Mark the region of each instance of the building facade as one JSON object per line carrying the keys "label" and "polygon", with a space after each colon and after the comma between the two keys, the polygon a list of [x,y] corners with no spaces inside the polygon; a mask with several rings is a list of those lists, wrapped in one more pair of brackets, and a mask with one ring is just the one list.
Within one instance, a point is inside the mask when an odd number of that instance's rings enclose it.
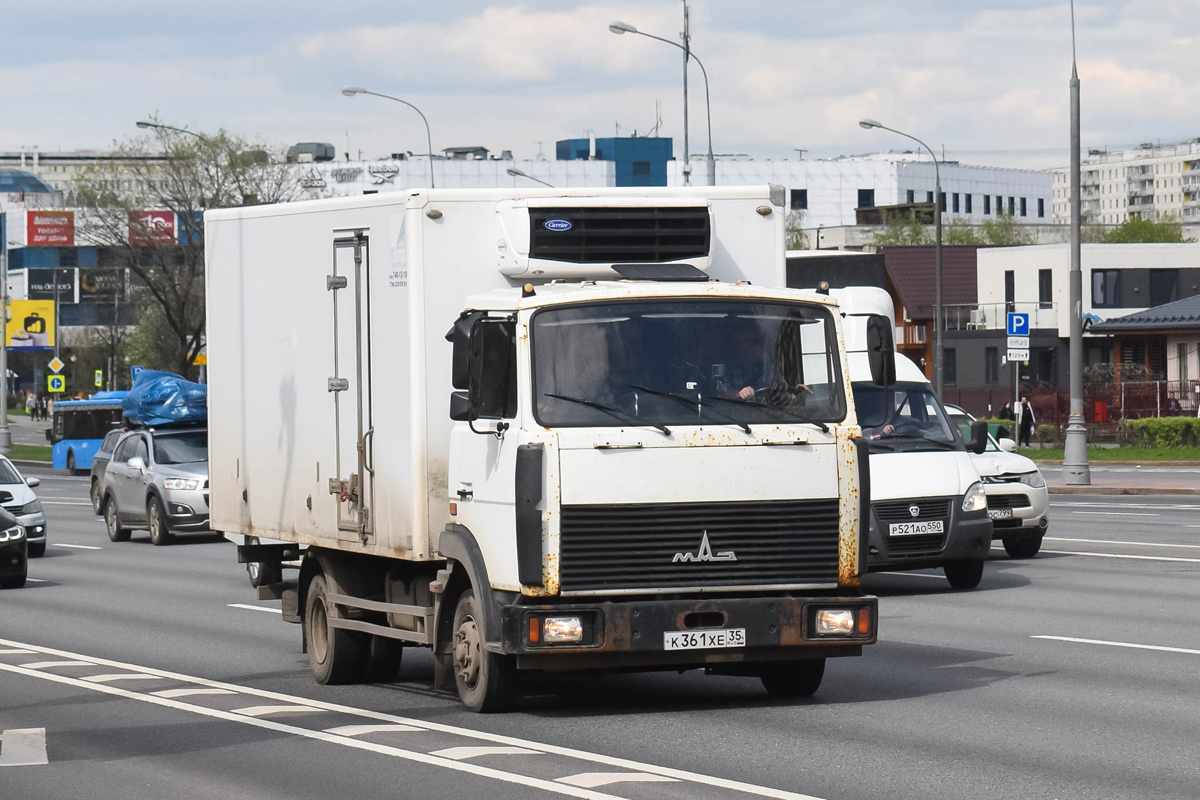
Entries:
{"label": "building facade", "polygon": [[[1200,138],[1184,142],[1162,145],[1144,144],[1135,149],[1106,152],[1091,150],[1081,164],[1081,211],[1083,224],[1118,224],[1130,218],[1151,219],[1173,218],[1185,224],[1200,224]],[[1053,170],[1054,221],[1064,225],[1070,222],[1070,172],[1068,166]]]}

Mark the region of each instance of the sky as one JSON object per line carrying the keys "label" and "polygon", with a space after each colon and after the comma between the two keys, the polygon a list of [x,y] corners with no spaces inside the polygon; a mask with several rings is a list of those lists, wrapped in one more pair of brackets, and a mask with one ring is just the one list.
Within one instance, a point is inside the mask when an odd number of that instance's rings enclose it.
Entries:
{"label": "sky", "polygon": [[[425,128],[413,110],[381,98],[340,94],[347,84],[398,96],[418,106],[430,121],[434,148],[474,145],[513,152],[517,158],[554,157],[554,141],[568,137],[646,134],[661,114],[660,135],[674,137],[676,156],[682,155],[682,51],[640,35],[612,35],[607,24],[617,19],[676,42],[683,22],[681,0],[523,2],[372,0],[205,0],[191,3],[133,0],[0,0],[0,151],[102,149],[137,134],[133,122],[153,114],[169,124],[210,132],[220,128],[280,145],[321,140],[366,158],[425,149]],[[692,48],[710,76],[713,150],[765,158],[825,157],[910,148],[913,144],[889,132],[861,130],[856,121],[866,116],[916,136],[961,162],[1045,169],[1068,162],[1068,85],[1071,63],[1070,7],[1054,0],[694,0],[690,4]],[[1200,137],[1200,0],[1079,0],[1075,8],[1084,148],[1117,148]],[[691,151],[706,149],[703,78],[694,61],[689,77]]]}

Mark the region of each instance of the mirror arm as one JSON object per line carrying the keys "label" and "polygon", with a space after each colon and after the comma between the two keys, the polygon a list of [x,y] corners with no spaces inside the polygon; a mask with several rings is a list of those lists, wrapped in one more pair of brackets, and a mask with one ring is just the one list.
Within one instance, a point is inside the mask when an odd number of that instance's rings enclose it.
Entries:
{"label": "mirror arm", "polygon": [[503,440],[504,434],[510,427],[509,423],[502,421],[498,422],[495,430],[479,430],[474,427],[474,420],[468,420],[469,429],[474,433],[484,435],[494,435],[498,440]]}

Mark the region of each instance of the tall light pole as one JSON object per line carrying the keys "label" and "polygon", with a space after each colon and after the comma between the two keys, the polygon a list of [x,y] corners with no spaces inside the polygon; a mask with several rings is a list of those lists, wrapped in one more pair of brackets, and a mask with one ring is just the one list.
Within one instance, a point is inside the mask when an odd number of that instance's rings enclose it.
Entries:
{"label": "tall light pole", "polygon": [[888,127],[877,121],[870,119],[862,119],[859,123],[862,128],[867,129],[877,128],[891,132],[916,142],[929,152],[935,167],[934,215],[935,225],[935,313],[934,330],[935,334],[934,357],[934,384],[937,395],[942,398],[944,390],[943,355],[943,344],[942,331],[944,322],[943,317],[942,288],[942,195],[940,183],[940,170],[937,156],[927,144],[911,135]]}
{"label": "tall light pole", "polygon": [[8,406],[8,368],[7,351],[8,337],[7,326],[8,304],[8,278],[7,261],[8,245],[6,223],[7,217],[5,209],[0,206],[0,379],[2,379],[2,390],[0,390],[0,453],[9,454],[12,449],[12,437],[7,418]]}
{"label": "tall light pole", "polygon": [[192,136],[198,139],[203,139],[202,134],[195,132],[186,129],[145,120],[142,120],[135,123],[138,128],[143,129],[154,129],[167,130]]}
{"label": "tall light pole", "polygon": [[685,1],[684,6],[684,29],[681,35],[682,44],[640,31],[632,25],[617,20],[609,24],[609,31],[618,35],[629,33],[645,36],[681,49],[684,54],[684,161],[683,172],[685,185],[690,184],[690,162],[688,114],[687,69],[689,59],[694,60],[700,66],[705,85],[705,92],[708,144],[706,160],[707,182],[711,187],[716,184],[715,169],[715,160],[712,143],[711,110],[709,84],[706,70],[700,59],[690,50],[690,36],[687,5]]}
{"label": "tall light pole", "polygon": [[506,173],[510,176],[524,178],[538,183],[548,187],[554,188],[552,184],[538,178],[529,175],[518,169],[510,167],[506,169]]}
{"label": "tall light pole", "polygon": [[350,97],[360,94],[370,95],[398,102],[411,108],[418,113],[426,127],[429,165],[430,189],[435,188],[435,181],[433,167],[433,155],[430,129],[428,121],[424,114],[413,104],[405,100],[392,96],[367,90],[360,87],[346,87],[341,90],[343,95]]}
{"label": "tall light pole", "polygon": [[1063,480],[1066,485],[1090,485],[1090,471],[1087,448],[1087,433],[1083,412],[1082,278],[1081,261],[1081,196],[1080,85],[1076,62],[1073,0],[1071,6],[1072,64],[1070,83],[1070,131],[1071,231],[1069,289],[1069,373],[1070,398],[1068,423],[1065,439],[1063,468]]}

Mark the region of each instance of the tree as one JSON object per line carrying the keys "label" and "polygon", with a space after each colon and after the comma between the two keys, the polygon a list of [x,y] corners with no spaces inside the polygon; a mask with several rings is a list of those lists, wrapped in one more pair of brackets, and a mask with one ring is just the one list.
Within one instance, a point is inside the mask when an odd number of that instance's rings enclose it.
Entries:
{"label": "tree", "polygon": [[1013,215],[1000,210],[995,220],[985,220],[982,224],[983,237],[987,244],[996,246],[1015,245],[1026,245],[1036,243],[1037,237],[1024,229],[1015,219]]}
{"label": "tree", "polygon": [[1159,220],[1144,219],[1133,217],[1127,219],[1114,229],[1108,231],[1103,240],[1106,243],[1179,243],[1196,241],[1193,239],[1184,239],[1182,232],[1182,226],[1179,220],[1173,217],[1166,217]]}
{"label": "tree", "polygon": [[147,325],[130,345],[145,365],[188,374],[203,345],[205,325],[203,212],[208,209],[284,201],[296,195],[296,180],[279,149],[219,130],[216,134],[197,134],[165,127],[151,127],[151,133],[115,144],[115,158],[105,167],[82,173],[72,185],[73,202],[84,210],[80,238],[118,253],[118,265],[130,271],[139,309],[139,322]]}
{"label": "tree", "polygon": [[956,218],[945,229],[943,233],[943,243],[951,245],[981,245],[986,243],[984,238],[976,228],[965,219]]}
{"label": "tree", "polygon": [[918,222],[915,216],[911,214],[896,214],[888,216],[885,228],[881,231],[877,232],[874,238],[875,247],[902,245],[927,245],[934,244],[934,238],[929,231],[928,227]]}
{"label": "tree", "polygon": [[805,213],[801,210],[788,211],[785,220],[785,245],[787,250],[804,250],[809,248],[809,241],[807,235],[802,228]]}

